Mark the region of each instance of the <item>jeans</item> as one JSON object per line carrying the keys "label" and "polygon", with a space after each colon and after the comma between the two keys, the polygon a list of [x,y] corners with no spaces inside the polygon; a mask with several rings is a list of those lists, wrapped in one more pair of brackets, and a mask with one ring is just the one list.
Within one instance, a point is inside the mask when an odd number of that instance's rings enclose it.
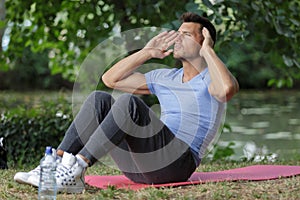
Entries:
{"label": "jeans", "polygon": [[110,94],[99,91],[95,91],[86,99],[79,112],[68,129],[58,149],[74,154],[80,154],[86,157],[90,162],[90,166],[103,156],[109,154],[126,177],[135,182],[141,183],[152,184],[186,181],[196,169],[193,153],[188,145],[176,137],[169,129],[141,99],[130,94],[123,94],[115,101]]}

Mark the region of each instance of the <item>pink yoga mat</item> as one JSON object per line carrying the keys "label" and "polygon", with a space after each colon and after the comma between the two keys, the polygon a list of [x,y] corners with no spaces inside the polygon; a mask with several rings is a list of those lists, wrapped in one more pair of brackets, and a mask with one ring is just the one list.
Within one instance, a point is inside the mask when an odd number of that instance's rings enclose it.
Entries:
{"label": "pink yoga mat", "polygon": [[171,183],[161,184],[156,184],[152,185],[142,184],[135,183],[131,181],[123,175],[104,176],[94,175],[85,176],[85,180],[88,185],[94,186],[105,190],[109,186],[113,186],[120,189],[127,189],[136,190],[149,187],[171,187],[187,185],[200,184],[210,182],[233,181],[258,181],[269,180],[300,175],[300,166],[269,165],[254,165],[249,167],[237,168],[228,170],[213,172],[196,172],[192,175],[188,181],[184,182]]}

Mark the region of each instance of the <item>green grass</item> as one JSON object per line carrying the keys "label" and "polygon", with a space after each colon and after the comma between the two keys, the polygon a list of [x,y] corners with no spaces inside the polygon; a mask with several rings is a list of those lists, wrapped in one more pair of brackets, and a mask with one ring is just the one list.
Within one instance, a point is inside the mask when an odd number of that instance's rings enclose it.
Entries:
{"label": "green grass", "polygon": [[[228,199],[246,200],[261,199],[263,200],[268,199],[293,200],[300,199],[300,176],[288,178],[281,178],[276,180],[264,181],[249,181],[211,183],[189,186],[169,188],[162,188],[158,189],[152,188],[144,189],[137,191],[125,190],[117,189],[113,187],[103,190],[88,186],[83,194],[58,194],[57,200],[74,199],[122,199],[145,200],[168,199],[192,200],[197,199],[221,200]],[[30,170],[28,169],[10,169],[8,170],[1,170],[0,189],[0,199],[10,199],[14,200],[19,199],[25,200],[32,199],[37,199],[37,189],[31,186],[16,183],[13,179],[14,174],[18,171],[23,170]],[[226,162],[224,163],[218,162],[207,163],[200,166],[197,171],[209,171],[222,170],[251,165],[254,163],[242,163]],[[120,172],[99,164],[96,165],[88,169],[87,174],[118,174]],[[277,162],[272,164],[296,165],[300,165],[300,160],[298,159],[293,161]]]}

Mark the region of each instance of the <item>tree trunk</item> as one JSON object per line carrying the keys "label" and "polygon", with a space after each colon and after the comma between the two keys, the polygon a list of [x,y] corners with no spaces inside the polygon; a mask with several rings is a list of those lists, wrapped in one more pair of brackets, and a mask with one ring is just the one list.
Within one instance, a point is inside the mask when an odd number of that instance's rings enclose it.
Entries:
{"label": "tree trunk", "polygon": [[[4,21],[5,19],[5,0],[0,0],[0,21]],[[5,28],[4,27],[0,27],[0,54],[2,51],[2,40]]]}

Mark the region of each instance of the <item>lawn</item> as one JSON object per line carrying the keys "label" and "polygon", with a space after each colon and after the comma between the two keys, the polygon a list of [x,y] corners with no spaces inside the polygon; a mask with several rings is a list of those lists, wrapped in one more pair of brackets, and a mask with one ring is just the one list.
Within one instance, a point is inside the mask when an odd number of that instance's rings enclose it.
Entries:
{"label": "lawn", "polygon": [[[144,189],[138,191],[122,190],[111,187],[105,190],[102,190],[88,186],[83,194],[58,194],[57,200],[74,199],[135,199],[141,200],[170,199],[210,199],[208,200],[217,199],[235,199],[239,200],[268,199],[293,200],[300,199],[300,176],[296,176],[289,178],[283,178],[275,180],[265,181],[254,181],[226,182],[212,183],[190,186],[156,189],[152,188]],[[37,189],[28,185],[24,185],[14,182],[13,177],[16,172],[21,170],[19,169],[1,170],[1,178],[0,199],[13,199],[11,200],[21,199],[25,200],[30,199],[37,199]],[[257,163],[241,162],[207,162],[199,167],[196,171],[209,171],[222,170],[252,165]],[[96,164],[96,165],[88,169],[87,174],[119,174],[119,172],[100,164]],[[289,165],[300,165],[300,160],[296,159],[292,161],[278,161],[272,164]],[[260,164],[270,164],[268,163],[259,163]]]}

